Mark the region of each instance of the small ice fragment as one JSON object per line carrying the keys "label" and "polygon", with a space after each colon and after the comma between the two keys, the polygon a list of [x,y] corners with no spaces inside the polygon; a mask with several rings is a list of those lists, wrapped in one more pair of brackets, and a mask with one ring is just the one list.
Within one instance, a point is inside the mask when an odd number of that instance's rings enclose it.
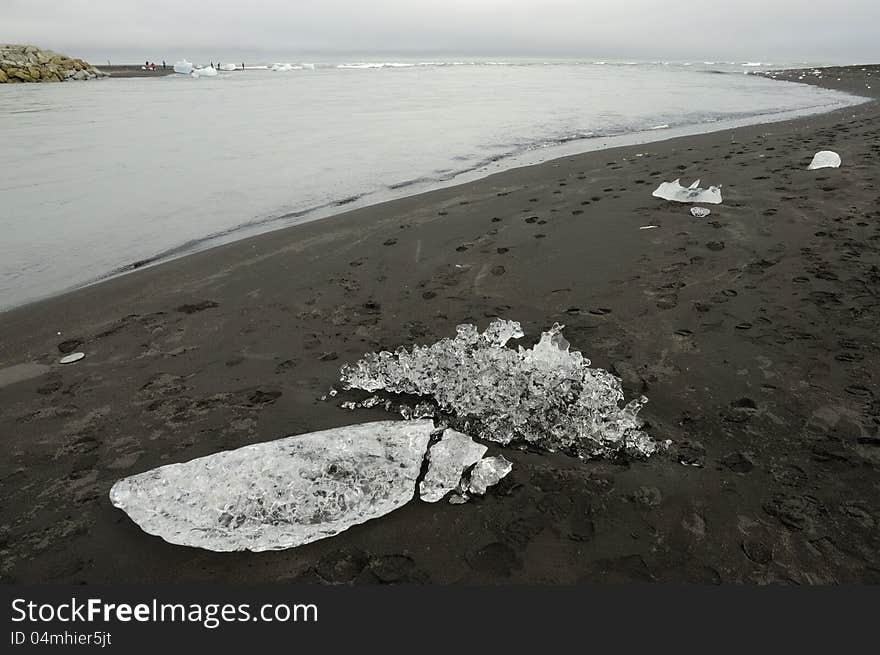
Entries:
{"label": "small ice fragment", "polygon": [[493,322],[484,332],[482,336],[488,343],[498,346],[504,346],[512,339],[519,339],[525,336],[521,326],[518,322],[500,319]]}
{"label": "small ice fragment", "polygon": [[[399,408],[399,412],[404,419],[409,420],[413,420],[427,418],[433,418],[436,412],[435,408],[431,403],[425,402],[421,402],[413,407],[407,405],[401,404]],[[390,401],[387,401],[385,407],[387,412],[391,405]]]}
{"label": "small ice fragment", "polygon": [[222,552],[249,550],[255,552],[286,549],[335,535],[351,527],[392,512],[412,500],[434,424],[429,420],[375,422],[293,436],[222,452],[183,463],[167,465],[117,481],[110,490],[110,500],[145,531],[171,543]]}
{"label": "small ice fragment", "polygon": [[680,184],[680,179],[677,179],[672,182],[664,182],[651,194],[655,197],[675,202],[688,203],[722,204],[721,186],[712,186],[707,189],[699,188],[700,180],[695,181],[690,187],[686,188]]}
{"label": "small ice fragment", "polygon": [[711,210],[707,208],[701,207],[692,207],[690,212],[694,217],[699,218],[705,218],[711,214]]}
{"label": "small ice fragment", "polygon": [[82,360],[85,356],[85,354],[81,352],[76,352],[68,355],[60,359],[59,362],[61,364],[68,364],[76,362]]}
{"label": "small ice fragment", "polygon": [[807,170],[815,170],[825,168],[839,168],[841,165],[841,159],[839,155],[832,151],[819,151],[814,157]]}
{"label": "small ice fragment", "polygon": [[655,229],[659,227],[660,226],[654,225],[648,225],[646,226],[642,226],[638,229],[641,230],[646,230]]}
{"label": "small ice fragment", "polygon": [[231,63],[226,63],[228,64],[224,64],[220,65],[220,70],[225,71],[233,71],[237,70],[237,66],[235,64]]}
{"label": "small ice fragment", "polygon": [[471,466],[480,460],[487,450],[487,447],[477,443],[468,436],[451,429],[446,429],[440,441],[430,448],[427,458],[429,464],[427,472],[420,486],[420,500],[431,503],[438,502],[450,492],[457,488],[464,472]]}
{"label": "small ice fragment", "polygon": [[511,472],[513,464],[502,456],[496,456],[480,460],[474,467],[471,473],[467,491],[477,495],[484,495],[489,487],[495,486],[498,482]]}
{"label": "small ice fragment", "polygon": [[470,497],[465,493],[460,493],[456,492],[449,497],[449,503],[453,505],[459,505],[467,503]]}

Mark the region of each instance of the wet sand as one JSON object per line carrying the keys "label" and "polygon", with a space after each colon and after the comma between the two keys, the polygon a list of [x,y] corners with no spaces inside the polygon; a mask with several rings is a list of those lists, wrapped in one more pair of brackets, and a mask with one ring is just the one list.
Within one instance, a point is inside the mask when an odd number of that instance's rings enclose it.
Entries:
{"label": "wet sand", "polygon": [[107,73],[113,78],[129,78],[152,77],[163,77],[174,74],[173,68],[173,64],[166,64],[165,70],[159,66],[154,70],[144,70],[142,64],[134,65],[111,65],[97,66],[101,71]]}
{"label": "wet sand", "polygon": [[[0,428],[5,456],[0,461],[0,575],[3,582],[77,582],[556,583],[637,581],[752,584],[880,582],[878,385],[880,294],[880,118],[876,101],[823,116],[574,156],[221,246],[0,315]],[[330,539],[285,552],[218,554],[170,545],[144,533],[106,499],[111,484],[120,477],[222,450],[293,434],[388,417],[379,409],[348,412],[338,406],[352,394],[321,402],[342,364],[372,350],[436,341],[465,321],[485,326],[494,315],[521,321],[530,340],[557,321],[574,347],[623,378],[628,397],[642,392],[652,400],[642,413],[651,436],[674,441],[669,451],[644,462],[582,462],[564,456],[504,450],[514,472],[484,499],[462,506],[416,503]],[[650,197],[659,182],[679,177],[724,185],[725,201],[706,219],[691,218],[687,207]],[[867,95],[880,67],[835,70],[835,85]],[[815,151],[832,148],[844,158],[840,170],[805,171]],[[88,357],[64,368],[56,363],[68,349],[82,350]]]}

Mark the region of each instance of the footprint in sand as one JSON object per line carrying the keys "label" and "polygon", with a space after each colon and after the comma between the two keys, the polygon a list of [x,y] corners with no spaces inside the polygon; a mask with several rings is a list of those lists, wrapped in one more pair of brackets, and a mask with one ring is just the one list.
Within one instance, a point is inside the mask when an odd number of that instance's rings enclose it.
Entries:
{"label": "footprint in sand", "polygon": [[186,314],[192,314],[201,312],[210,309],[219,307],[219,304],[213,301],[207,300],[196,303],[190,304],[185,304],[177,307],[175,311]]}

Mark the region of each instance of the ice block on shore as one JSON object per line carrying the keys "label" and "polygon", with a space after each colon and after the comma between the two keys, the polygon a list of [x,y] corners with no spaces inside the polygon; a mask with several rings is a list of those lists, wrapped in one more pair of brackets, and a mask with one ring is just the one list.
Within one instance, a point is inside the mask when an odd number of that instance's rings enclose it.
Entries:
{"label": "ice block on shore", "polygon": [[183,463],[167,465],[118,481],[110,490],[111,503],[127,513],[144,531],[172,543],[215,551],[266,551],[290,548],[335,535],[351,527],[392,512],[412,500],[434,426],[431,420],[411,421],[381,421],[299,435],[222,452]]}
{"label": "ice block on shore", "polygon": [[502,456],[495,456],[482,459],[474,467],[471,473],[468,485],[468,491],[476,495],[484,495],[489,488],[495,485],[510,473],[513,467],[512,463]]}
{"label": "ice block on shore", "polygon": [[653,192],[652,196],[674,202],[689,203],[722,204],[721,186],[712,186],[707,189],[699,188],[701,180],[697,180],[689,187],[685,188],[680,183],[680,179],[677,179],[672,182],[664,182]]}
{"label": "ice block on shore", "polygon": [[428,454],[428,470],[420,486],[420,500],[431,503],[438,502],[450,492],[457,488],[465,471],[480,460],[487,450],[487,447],[477,443],[468,436],[454,430],[447,429],[439,442],[432,446]]}
{"label": "ice block on shore", "polygon": [[832,151],[819,151],[814,157],[807,170],[816,170],[826,168],[839,168],[842,162],[840,156],[836,153]]}
{"label": "ice block on shore", "polygon": [[562,451],[582,457],[597,457],[618,455],[649,456],[662,447],[641,430],[642,422],[636,415],[648,399],[638,397],[621,407],[624,396],[619,378],[604,370],[590,367],[590,360],[570,348],[558,324],[542,335],[540,341],[531,349],[507,347],[508,340],[522,338],[523,332],[519,323],[497,319],[481,334],[474,325],[460,325],[454,338],[443,339],[434,344],[368,354],[358,362],[343,367],[340,378],[346,389],[412,395],[431,399],[452,425],[481,439],[504,444],[519,442],[552,451]]}

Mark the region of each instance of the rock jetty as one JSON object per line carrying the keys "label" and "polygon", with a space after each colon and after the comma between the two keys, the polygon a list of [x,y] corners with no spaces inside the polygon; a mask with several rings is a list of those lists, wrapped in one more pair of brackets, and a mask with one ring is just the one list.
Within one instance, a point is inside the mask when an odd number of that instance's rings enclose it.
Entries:
{"label": "rock jetty", "polygon": [[20,83],[82,81],[102,78],[108,75],[81,59],[73,58],[29,45],[0,45],[0,83]]}

